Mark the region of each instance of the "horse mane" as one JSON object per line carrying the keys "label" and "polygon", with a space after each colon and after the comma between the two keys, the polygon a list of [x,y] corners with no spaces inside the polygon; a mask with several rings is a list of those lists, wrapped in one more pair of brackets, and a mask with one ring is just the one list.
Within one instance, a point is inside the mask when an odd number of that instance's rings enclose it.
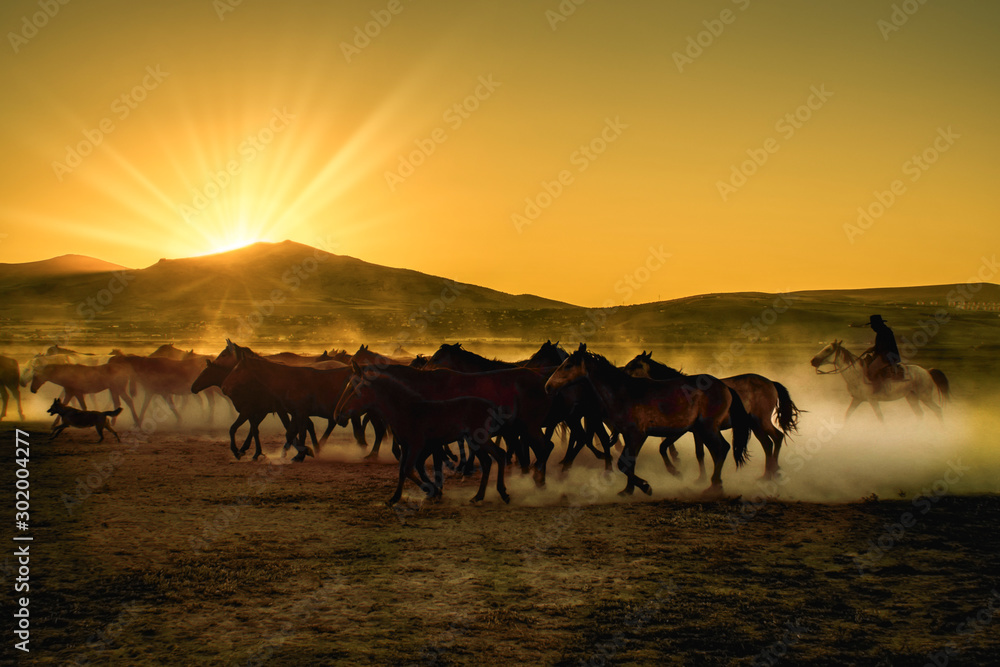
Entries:
{"label": "horse mane", "polygon": [[656,368],[662,373],[668,374],[672,377],[689,377],[680,370],[674,368],[660,362],[652,359],[652,352],[641,354],[646,361],[647,362]]}

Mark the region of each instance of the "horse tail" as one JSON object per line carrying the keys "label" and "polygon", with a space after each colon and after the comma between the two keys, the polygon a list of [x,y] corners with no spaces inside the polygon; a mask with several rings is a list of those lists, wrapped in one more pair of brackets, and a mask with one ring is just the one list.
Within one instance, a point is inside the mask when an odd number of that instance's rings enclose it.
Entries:
{"label": "horse tail", "polygon": [[929,373],[934,383],[938,390],[943,402],[948,399],[950,399],[950,384],[945,374],[940,369],[929,369],[928,373]]}
{"label": "horse tail", "polygon": [[741,467],[746,463],[749,457],[747,448],[751,431],[751,418],[737,392],[731,388],[728,388],[732,398],[729,410],[729,415],[733,433],[733,453],[736,466]]}
{"label": "horse tail", "polygon": [[557,431],[561,439],[568,440],[568,435],[570,431],[569,427],[565,422],[561,422],[557,427]]}
{"label": "horse tail", "polygon": [[787,435],[793,432],[797,432],[798,423],[798,419],[802,411],[797,406],[792,400],[786,387],[780,383],[774,382],[773,384],[778,395],[778,403],[777,408],[778,424],[782,432]]}

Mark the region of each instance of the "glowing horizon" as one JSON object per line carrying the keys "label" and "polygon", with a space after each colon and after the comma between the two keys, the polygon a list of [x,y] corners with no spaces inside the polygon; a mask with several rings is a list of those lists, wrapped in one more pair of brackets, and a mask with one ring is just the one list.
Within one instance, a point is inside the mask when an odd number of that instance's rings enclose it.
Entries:
{"label": "glowing horizon", "polygon": [[[157,7],[107,0],[100,10],[65,4],[29,37],[10,38],[0,69],[9,93],[0,128],[10,149],[0,169],[0,262],[26,262],[74,253],[132,267],[286,239],[383,265],[403,267],[513,293],[529,293],[581,305],[646,302],[704,293],[905,286],[965,282],[997,248],[997,205],[990,193],[1000,139],[992,112],[1000,96],[992,73],[1000,62],[1000,46],[991,35],[1000,7],[924,4],[912,13],[894,17],[893,3],[844,2],[836,7],[804,7],[792,2],[640,3],[625,8],[586,3],[570,14],[533,3],[411,4],[335,7],[304,1],[291,6],[241,4],[228,11],[193,0]],[[0,8],[0,23],[16,36],[38,5],[19,1]]]}

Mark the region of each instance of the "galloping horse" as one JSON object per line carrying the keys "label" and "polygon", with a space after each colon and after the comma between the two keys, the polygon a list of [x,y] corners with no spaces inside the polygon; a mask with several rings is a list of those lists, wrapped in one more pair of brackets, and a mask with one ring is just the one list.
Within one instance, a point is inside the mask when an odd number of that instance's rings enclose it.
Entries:
{"label": "galloping horse", "polygon": [[[421,478],[427,477],[422,465],[428,456],[434,455],[436,470],[443,445],[462,439],[478,443],[471,448],[480,461],[482,476],[478,492],[471,502],[483,500],[488,482],[492,458],[498,462],[497,489],[504,502],[510,503],[504,482],[505,454],[491,439],[506,427],[498,417],[498,406],[491,401],[476,397],[466,396],[442,400],[427,400],[387,374],[368,372],[354,360],[352,366],[354,377],[346,386],[337,406],[338,414],[358,395],[362,402],[373,402],[391,427],[401,448],[398,485],[388,504],[393,505],[401,498],[404,481],[409,477],[420,486],[425,486],[415,474],[419,463]],[[440,488],[432,483],[427,489],[429,497],[440,494]]]}
{"label": "galloping horse", "polygon": [[[783,441],[787,434],[796,430],[800,411],[792,400],[788,391],[783,385],[757,374],[748,373],[725,378],[721,381],[737,392],[751,420],[751,429],[765,451],[765,478],[771,478],[778,470],[778,458]],[[643,352],[624,366],[625,370],[634,377],[647,377],[657,380],[664,380],[686,377],[683,373],[652,359],[652,353]],[[696,456],[700,470],[699,481],[705,477],[703,442],[695,434]],[[670,454],[677,461],[675,445],[670,445]],[[772,416],[777,416],[778,426],[773,423]],[[729,428],[728,424],[722,428]]]}
{"label": "galloping horse", "polygon": [[84,395],[95,394],[106,390],[110,392],[115,408],[119,408],[123,400],[129,407],[136,425],[141,423],[127,389],[130,376],[129,371],[120,365],[107,363],[102,365],[92,366],[76,364],[48,364],[35,370],[30,387],[31,393],[37,393],[38,389],[47,382],[51,382],[62,387],[68,399],[66,403],[75,398],[83,410],[87,410]]}
{"label": "galloping horse", "polygon": [[[883,416],[879,403],[905,398],[917,416],[922,416],[921,402],[943,420],[941,406],[950,395],[949,381],[943,372],[937,369],[926,369],[914,364],[901,364],[903,371],[903,380],[890,379],[884,382],[879,392],[875,392],[871,383],[866,380],[862,360],[844,347],[841,340],[834,340],[812,358],[811,363],[818,374],[841,374],[853,399],[846,411],[845,420],[849,418],[861,403],[868,401],[879,420],[883,422]],[[827,371],[820,369],[824,364],[831,364],[834,369]],[[939,399],[935,401],[935,388]]]}
{"label": "galloping horse", "polygon": [[708,491],[721,491],[721,470],[730,446],[720,433],[723,423],[731,421],[734,434],[733,453],[737,468],[746,462],[746,448],[750,432],[750,420],[737,393],[712,376],[700,375],[662,381],[633,377],[601,356],[587,351],[586,344],[582,345],[551,375],[544,388],[549,394],[579,378],[585,377],[590,381],[604,406],[609,423],[624,437],[625,450],[619,458],[618,467],[627,477],[627,485],[622,494],[631,494],[637,485],[647,495],[652,493],[648,482],[635,474],[635,463],[642,445],[648,436],[664,437],[660,452],[669,473],[680,476],[667,454],[668,446],[686,432],[696,433],[703,439],[713,458],[715,466]]}
{"label": "galloping horse", "polygon": [[14,359],[4,356],[0,356],[0,395],[2,395],[3,409],[0,415],[0,419],[6,416],[8,407],[9,395],[13,395],[16,398],[18,411],[21,422],[25,419],[21,404],[19,370],[18,362]]}

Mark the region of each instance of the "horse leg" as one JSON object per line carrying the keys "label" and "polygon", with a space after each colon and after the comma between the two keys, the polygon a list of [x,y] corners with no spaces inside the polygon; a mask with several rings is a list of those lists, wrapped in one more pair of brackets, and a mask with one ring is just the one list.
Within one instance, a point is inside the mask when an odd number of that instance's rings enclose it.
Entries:
{"label": "horse leg", "polygon": [[318,446],[323,446],[327,441],[333,430],[337,424],[335,419],[329,418],[327,427],[322,435],[319,440]]}
{"label": "horse leg", "polygon": [[173,403],[171,394],[163,394],[162,396],[168,406],[175,416],[178,426],[181,422],[181,415],[178,411]]}
{"label": "horse leg", "polygon": [[730,449],[730,445],[721,434],[721,432],[717,430],[713,432],[704,434],[705,438],[706,444],[713,459],[714,467],[710,486],[706,489],[706,493],[714,493],[721,492],[722,487],[721,474],[722,469]]}
{"label": "horse leg", "polygon": [[150,392],[146,392],[144,398],[143,404],[136,419],[136,425],[139,426],[143,423],[144,417],[154,395],[154,394]]}
{"label": "horse leg", "polygon": [[880,422],[884,422],[884,418],[881,409],[877,400],[871,400],[870,404],[876,416]]}
{"label": "horse leg", "polygon": [[931,393],[929,393],[921,399],[926,406],[937,416],[939,420],[943,421],[943,412],[940,406],[935,402]]}
{"label": "horse leg", "polygon": [[235,422],[230,427],[229,432],[231,443],[231,450],[234,456],[238,460],[241,458],[242,454],[249,446],[249,436],[246,444],[242,450],[237,450],[235,442],[235,436],[239,427],[249,419],[241,413]]}
{"label": "horse leg", "polygon": [[546,463],[549,455],[554,448],[552,442],[544,439],[541,429],[528,427],[522,435],[522,441],[527,437],[528,441],[525,451],[529,448],[535,453],[535,471],[533,476],[536,486],[541,487],[545,485],[545,481]]}
{"label": "horse leg", "polygon": [[[377,459],[381,444],[387,431],[385,424],[381,419],[382,418],[375,418],[370,420],[374,430],[375,436],[375,440],[371,452],[365,458]],[[398,447],[394,442],[393,447],[393,451],[398,451]]]}
{"label": "horse leg", "polygon": [[586,439],[588,434],[578,435],[571,431],[571,435],[567,445],[566,453],[563,458],[559,463],[563,472],[567,472],[571,468],[576,457],[583,449],[586,445]]}
{"label": "horse leg", "polygon": [[765,471],[761,479],[770,479],[773,475],[777,467],[772,438],[762,427],[755,418],[751,424],[751,429],[754,435],[761,444],[765,454]]}
{"label": "horse leg", "polygon": [[367,448],[368,444],[367,445],[365,430],[362,424],[360,415],[355,415],[350,418],[351,422],[354,438],[358,445],[363,448]]}
{"label": "horse leg", "polygon": [[[474,503],[482,501],[485,496],[485,492],[488,484],[492,461],[490,454],[488,452],[488,448],[485,443],[481,445],[470,443],[470,448],[475,446],[475,454],[479,460],[481,471],[481,478],[479,488],[477,493],[470,502]],[[488,438],[487,442],[492,443]]]}
{"label": "horse leg", "polygon": [[[604,452],[605,470],[606,472],[610,472],[612,468],[613,457],[611,451],[611,441],[609,436],[602,423],[599,419],[596,427],[589,433],[596,434],[602,446]],[[591,439],[594,435],[590,435]]]}
{"label": "horse leg", "polygon": [[425,493],[429,499],[439,496],[439,489],[437,485],[428,475],[426,469],[426,462],[428,458],[434,456],[434,452],[426,450],[418,454],[414,469],[417,474],[418,479],[416,480],[418,485]]}
{"label": "horse leg", "polygon": [[914,413],[918,418],[923,418],[923,411],[920,406],[920,401],[915,393],[911,393],[906,395],[906,399]]}
{"label": "horse leg", "polygon": [[251,422],[251,427],[247,442],[244,446],[243,451],[248,449],[251,436],[254,440],[255,446],[255,453],[252,460],[256,461],[263,454],[260,439],[259,427],[265,417],[262,415]]}
{"label": "horse leg", "polygon": [[2,395],[2,403],[3,401],[2,413],[0,413],[0,421],[6,416],[7,412],[9,397],[6,387],[0,384],[0,395]]}
{"label": "horse leg", "polygon": [[22,408],[21,400],[20,389],[16,384],[13,391],[13,392],[17,402],[18,411],[21,421],[24,421],[25,417]]}
{"label": "horse leg", "polygon": [[[458,438],[458,450],[461,456],[458,462],[458,469],[462,471],[462,476],[467,476],[476,474],[476,461],[475,456],[472,450],[473,446],[472,442],[466,438]],[[469,455],[465,456],[465,448],[466,442],[469,446]]]}
{"label": "horse leg", "polygon": [[779,456],[782,444],[785,437],[784,433],[776,429],[771,436],[774,445],[771,474],[773,477],[780,469],[779,460]]}
{"label": "horse leg", "polygon": [[664,437],[660,443],[659,450],[661,456],[669,473],[673,476],[679,478],[681,477],[681,473],[674,465],[669,456],[669,451],[673,449],[674,443],[682,434],[671,437]]}
{"label": "horse leg", "polygon": [[133,399],[124,389],[117,392],[121,400],[129,408],[136,426],[141,426],[141,422],[136,412]]}
{"label": "horse leg", "polygon": [[618,495],[631,495],[637,485],[647,495],[651,495],[651,489],[647,481],[635,475],[635,467],[638,454],[646,438],[645,435],[633,435],[627,436],[623,435],[624,447],[618,461],[618,469],[627,476],[627,487]]}
{"label": "horse leg", "polygon": [[845,414],[845,423],[856,410],[864,401],[856,397],[852,397],[852,401],[848,407]]}
{"label": "horse leg", "polygon": [[704,440],[699,433],[693,432],[692,434],[694,438],[696,458],[699,468],[699,476],[696,481],[701,482],[706,479],[706,474],[704,460],[704,451],[705,445]]}
{"label": "horse leg", "polygon": [[668,452],[674,463],[679,463],[680,461],[679,454],[675,446],[675,442],[671,442],[668,447]]}

